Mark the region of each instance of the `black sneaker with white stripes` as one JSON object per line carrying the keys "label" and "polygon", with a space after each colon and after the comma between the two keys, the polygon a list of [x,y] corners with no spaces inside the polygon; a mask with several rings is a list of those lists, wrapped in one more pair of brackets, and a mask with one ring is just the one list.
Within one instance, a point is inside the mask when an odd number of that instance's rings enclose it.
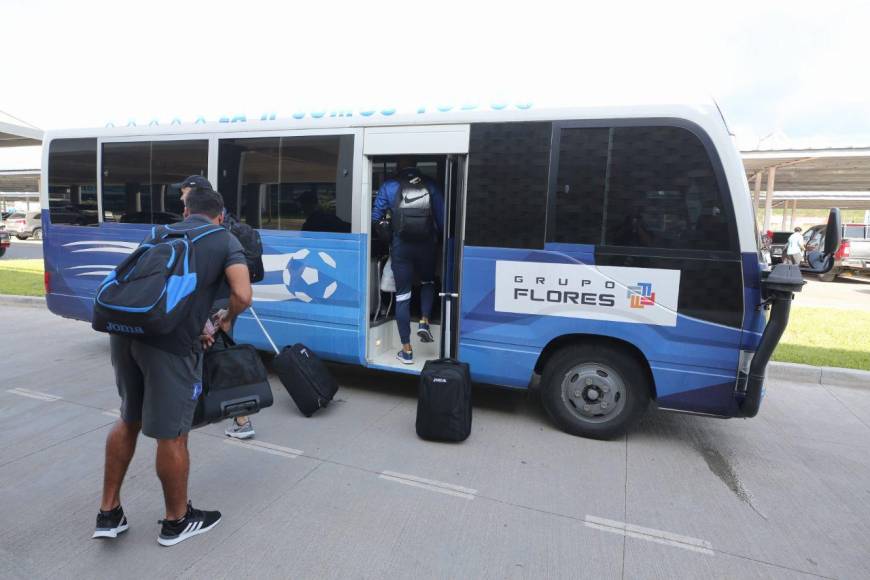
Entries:
{"label": "black sneaker with white stripes", "polygon": [[123,509],[120,505],[109,511],[104,511],[100,510],[96,519],[96,528],[92,538],[115,538],[129,528]]}
{"label": "black sneaker with white stripes", "polygon": [[209,531],[221,521],[221,515],[219,511],[206,511],[193,508],[191,502],[188,502],[187,511],[184,517],[179,520],[161,520],[162,528],[157,540],[159,544],[165,546],[172,546],[192,537]]}

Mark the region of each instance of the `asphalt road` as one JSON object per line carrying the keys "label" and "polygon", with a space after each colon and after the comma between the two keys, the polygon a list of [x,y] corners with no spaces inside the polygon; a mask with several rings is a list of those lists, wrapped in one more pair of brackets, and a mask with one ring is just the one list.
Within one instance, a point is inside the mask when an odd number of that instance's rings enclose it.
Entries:
{"label": "asphalt road", "polygon": [[757,419],[729,421],[653,412],[629,436],[606,443],[561,434],[548,422],[535,397],[522,392],[476,389],[472,438],[459,445],[422,442],[414,435],[415,385],[411,379],[336,366],[342,388],[334,405],[308,420],[299,414],[277,380],[273,380],[275,405],[254,418],[257,436],[253,443],[234,443],[224,437],[222,424],[198,430],[191,437],[191,496],[196,506],[222,509],[225,518],[215,530],[168,549],[155,543],[164,502],[153,468],[154,443],[143,438],[122,495],[131,530],[115,541],[91,540],[101,484],[104,440],[118,407],[105,336],[92,332],[87,324],[60,319],[38,308],[3,306],[3,327],[19,329],[4,336],[0,399],[0,496],[4,524],[0,530],[0,578],[248,578],[791,578],[814,577],[867,578],[870,556],[870,389],[770,382],[766,400]]}
{"label": "asphalt road", "polygon": [[833,282],[822,282],[815,276],[807,274],[805,278],[807,283],[801,292],[797,294],[794,304],[798,306],[832,308],[870,310],[870,278],[838,278]]}
{"label": "asphalt road", "polygon": [[39,259],[43,258],[43,247],[41,241],[23,240],[19,240],[13,236],[11,238],[11,244],[6,253],[2,259]]}

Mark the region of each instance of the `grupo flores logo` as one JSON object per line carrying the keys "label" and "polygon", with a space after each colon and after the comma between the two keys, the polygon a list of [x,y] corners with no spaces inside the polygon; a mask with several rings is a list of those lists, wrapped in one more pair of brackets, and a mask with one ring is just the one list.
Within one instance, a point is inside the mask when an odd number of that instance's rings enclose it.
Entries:
{"label": "grupo flores logo", "polygon": [[680,274],[678,270],[592,265],[573,263],[549,263],[496,260],[494,308],[496,312],[531,315],[671,326],[676,326]]}
{"label": "grupo flores logo", "polygon": [[646,282],[639,282],[635,285],[627,287],[627,296],[630,300],[630,308],[643,308],[647,306],[653,306],[657,303],[655,302],[656,296],[652,289],[652,283]]}

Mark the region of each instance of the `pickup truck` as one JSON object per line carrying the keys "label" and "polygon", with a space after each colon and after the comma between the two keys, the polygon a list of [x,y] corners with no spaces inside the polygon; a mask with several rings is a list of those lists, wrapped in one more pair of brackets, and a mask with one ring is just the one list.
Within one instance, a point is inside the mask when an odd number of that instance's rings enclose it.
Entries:
{"label": "pickup truck", "polygon": [[783,262],[785,250],[790,236],[791,236],[792,232],[772,232],[773,236],[770,244],[771,262],[774,265]]}
{"label": "pickup truck", "polygon": [[[870,276],[870,225],[862,224],[844,224],[842,228],[842,240],[834,255],[834,268],[819,277],[824,281],[833,281],[838,275],[849,275]],[[825,243],[825,225],[816,225],[804,232],[806,251],[802,267],[817,269],[823,260],[822,256]]]}

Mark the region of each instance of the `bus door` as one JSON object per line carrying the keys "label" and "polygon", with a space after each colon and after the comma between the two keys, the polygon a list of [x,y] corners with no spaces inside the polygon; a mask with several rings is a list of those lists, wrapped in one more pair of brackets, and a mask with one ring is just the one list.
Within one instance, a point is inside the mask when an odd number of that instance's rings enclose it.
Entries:
{"label": "bus door", "polygon": [[[444,192],[444,231],[432,250],[436,261],[435,274],[434,302],[430,315],[430,328],[435,342],[425,343],[417,335],[418,322],[424,314],[421,298],[423,280],[416,274],[410,300],[411,322],[411,342],[414,353],[413,365],[405,364],[396,357],[402,345],[396,320],[397,296],[391,282],[391,268],[387,263],[392,246],[380,240],[376,230],[370,237],[369,284],[369,318],[365,358],[369,366],[409,372],[420,371],[426,360],[438,358],[442,349],[454,356],[457,352],[460,267],[466,162],[469,128],[466,124],[449,126],[372,128],[366,130],[365,150],[368,182],[363,187],[371,191],[371,199],[365,211],[371,211],[380,186],[397,173],[401,165],[412,164],[426,178]],[[449,335],[443,333],[445,318],[449,311],[452,322]]]}

